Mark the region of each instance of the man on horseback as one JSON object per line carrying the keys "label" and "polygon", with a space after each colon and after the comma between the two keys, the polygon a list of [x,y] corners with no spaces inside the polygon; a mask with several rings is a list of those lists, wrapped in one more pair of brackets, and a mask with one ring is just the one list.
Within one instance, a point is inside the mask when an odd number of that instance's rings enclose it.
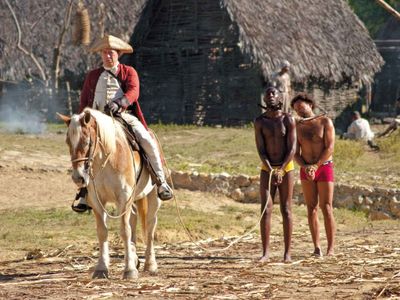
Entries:
{"label": "man on horseback", "polygon": [[[103,64],[102,67],[90,71],[86,77],[81,93],[79,113],[86,107],[90,107],[97,109],[113,116],[120,115],[125,122],[130,125],[133,133],[148,159],[150,164],[149,168],[154,180],[158,187],[158,195],[161,200],[170,200],[173,196],[173,192],[166,181],[162,165],[161,158],[157,143],[148,130],[147,125],[138,102],[139,92],[139,79],[136,70],[132,67],[119,63],[119,56],[125,53],[132,53],[133,49],[129,44],[118,38],[111,35],[106,35],[97,41],[90,50],[93,52],[100,52]],[[71,208],[77,212],[83,212],[89,209],[86,200],[86,187],[77,194],[78,204]],[[126,112],[128,106],[133,107],[134,116]]]}

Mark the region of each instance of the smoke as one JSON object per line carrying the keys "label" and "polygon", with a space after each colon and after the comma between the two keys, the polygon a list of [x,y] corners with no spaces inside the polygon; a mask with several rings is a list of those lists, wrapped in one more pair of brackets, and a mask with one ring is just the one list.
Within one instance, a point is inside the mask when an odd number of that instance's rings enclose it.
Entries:
{"label": "smoke", "polygon": [[47,122],[58,122],[55,116],[55,112],[68,114],[66,102],[67,96],[65,91],[61,91],[54,96],[51,89],[35,86],[21,84],[6,88],[0,98],[0,128],[9,132],[17,133],[38,134],[44,134],[47,130]]}
{"label": "smoke", "polygon": [[38,112],[32,111],[29,112],[23,109],[18,108],[7,105],[1,105],[0,117],[1,127],[5,129],[6,131],[14,133],[19,133],[40,134],[45,133],[47,129],[44,116]]}

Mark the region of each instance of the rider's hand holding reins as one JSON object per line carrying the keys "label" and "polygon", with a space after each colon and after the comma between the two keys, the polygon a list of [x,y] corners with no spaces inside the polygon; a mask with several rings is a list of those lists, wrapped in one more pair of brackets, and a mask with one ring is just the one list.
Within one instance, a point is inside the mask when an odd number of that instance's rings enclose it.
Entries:
{"label": "rider's hand holding reins", "polygon": [[106,104],[104,108],[104,112],[109,115],[111,115],[109,114],[115,115],[119,113],[121,107],[117,100],[113,101],[111,101]]}

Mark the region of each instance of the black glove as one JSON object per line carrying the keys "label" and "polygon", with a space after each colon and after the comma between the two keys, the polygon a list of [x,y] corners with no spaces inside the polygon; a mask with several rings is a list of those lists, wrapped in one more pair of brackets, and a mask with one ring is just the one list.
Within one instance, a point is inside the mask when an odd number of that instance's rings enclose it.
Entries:
{"label": "black glove", "polygon": [[118,103],[114,101],[111,101],[106,104],[104,108],[104,112],[109,115],[112,113],[114,115],[118,114],[119,112],[120,107]]}

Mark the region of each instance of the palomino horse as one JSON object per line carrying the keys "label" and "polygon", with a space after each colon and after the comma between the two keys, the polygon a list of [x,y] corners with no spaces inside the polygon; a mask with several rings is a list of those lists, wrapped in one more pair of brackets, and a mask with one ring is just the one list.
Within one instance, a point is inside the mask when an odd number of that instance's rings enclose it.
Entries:
{"label": "palomino horse", "polygon": [[71,117],[58,115],[68,126],[66,141],[69,147],[73,171],[72,178],[77,187],[88,187],[88,203],[93,209],[96,221],[100,252],[98,262],[92,278],[107,278],[109,266],[109,248],[107,239],[108,233],[106,223],[107,213],[104,208],[107,202],[114,202],[119,210],[121,220],[120,233],[124,243],[125,251],[125,269],[123,275],[123,279],[133,279],[138,277],[138,269],[139,262],[136,250],[136,232],[137,216],[140,216],[146,242],[145,262],[144,270],[153,273],[157,273],[157,266],[153,244],[154,240],[154,234],[157,221],[157,212],[161,204],[157,196],[156,187],[152,185],[150,175],[146,167],[142,163],[139,153],[131,150],[121,124],[99,111],[87,108],[80,114],[76,114]]}

